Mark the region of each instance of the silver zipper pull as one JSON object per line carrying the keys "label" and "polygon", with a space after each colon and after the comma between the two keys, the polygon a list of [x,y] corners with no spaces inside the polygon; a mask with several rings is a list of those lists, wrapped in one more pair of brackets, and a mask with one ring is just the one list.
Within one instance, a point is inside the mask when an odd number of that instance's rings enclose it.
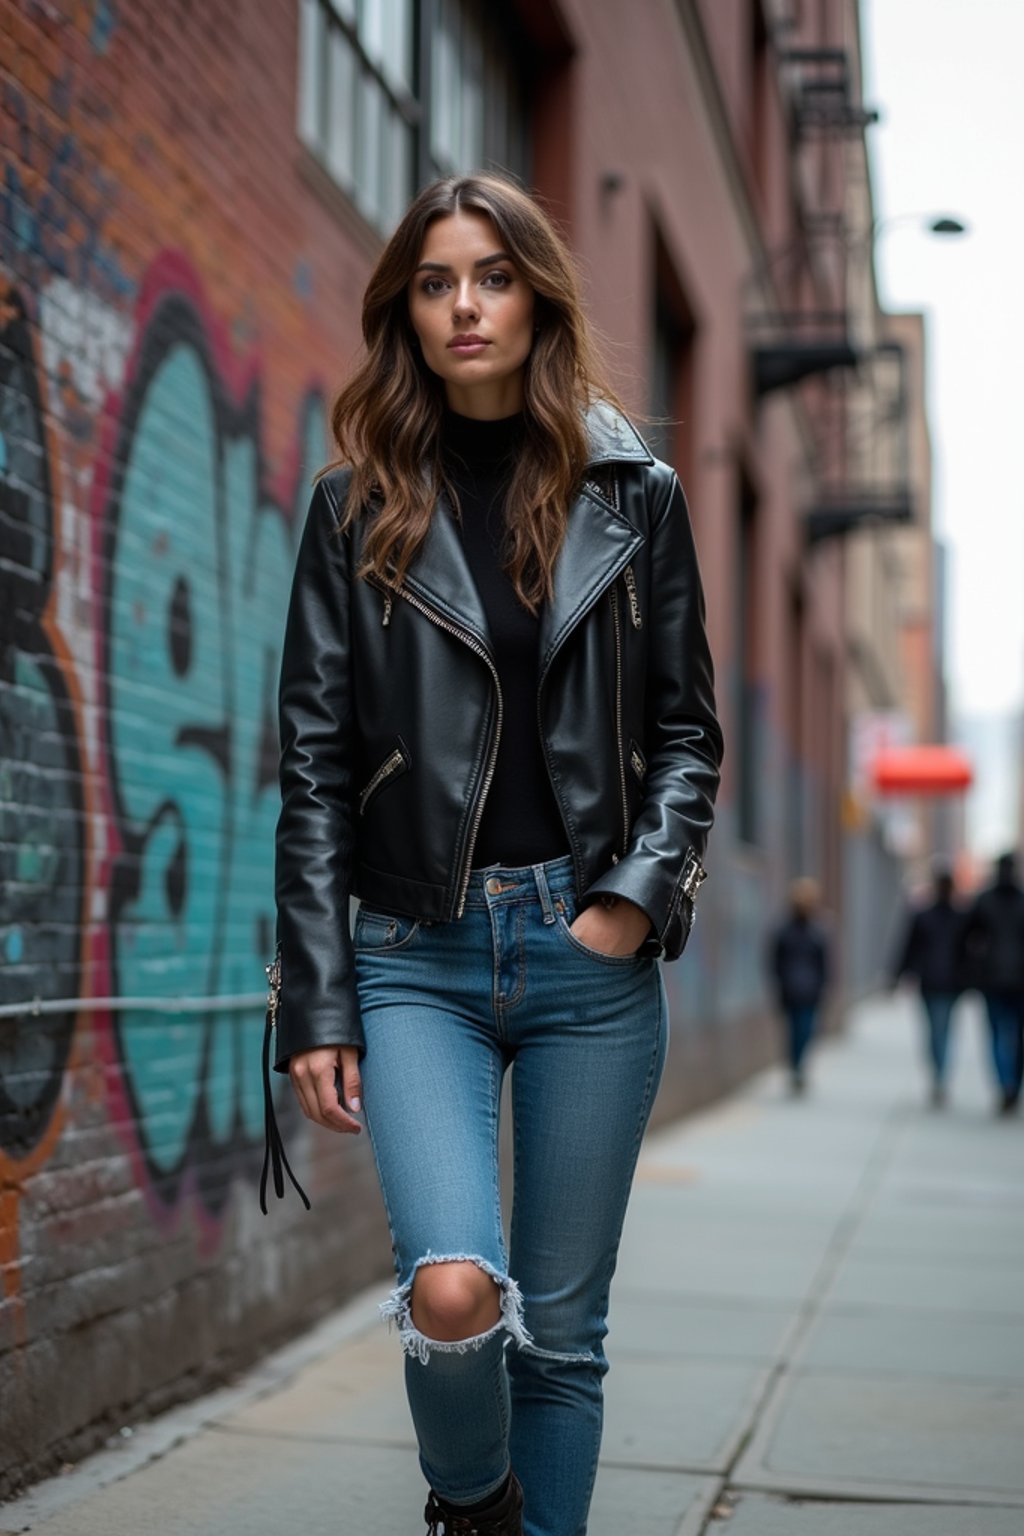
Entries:
{"label": "silver zipper pull", "polygon": [[278,944],[273,962],[265,967],[265,972],[268,978],[269,987],[267,1001],[267,1008],[270,1019],[271,1029],[276,1029],[277,1017],[281,988],[281,948]]}
{"label": "silver zipper pull", "polygon": [[689,850],[685,858],[681,885],[683,893],[690,901],[694,902],[701,885],[707,877],[707,873],[701,864],[699,859],[693,850]]}
{"label": "silver zipper pull", "polygon": [[387,627],[390,622],[392,607],[392,598],[390,593],[385,593],[384,598],[384,608],[382,620],[382,626]]}
{"label": "silver zipper pull", "polygon": [[635,629],[642,628],[642,617],[639,602],[636,579],[631,564],[625,568],[623,575],[629,603],[631,621]]}

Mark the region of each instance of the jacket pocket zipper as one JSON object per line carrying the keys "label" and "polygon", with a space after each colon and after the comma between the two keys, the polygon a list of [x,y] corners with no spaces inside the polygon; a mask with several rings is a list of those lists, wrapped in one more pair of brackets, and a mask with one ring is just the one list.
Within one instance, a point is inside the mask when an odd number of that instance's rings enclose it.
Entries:
{"label": "jacket pocket zipper", "polygon": [[634,628],[640,629],[643,623],[638,596],[636,580],[632,565],[628,565],[624,570],[623,577],[629,603],[631,621]]}
{"label": "jacket pocket zipper", "polygon": [[630,762],[639,780],[643,782],[646,772],[646,761],[636,742],[630,739]]}
{"label": "jacket pocket zipper", "polygon": [[618,596],[617,589],[613,586],[610,593],[612,610],[615,650],[615,725],[623,823],[622,856],[626,853],[629,837],[629,816],[622,728],[622,643]]}
{"label": "jacket pocket zipper", "polygon": [[382,762],[361,792],[359,799],[359,810],[362,815],[369,799],[383,782],[405,764],[405,756],[400,748],[392,751],[390,755]]}

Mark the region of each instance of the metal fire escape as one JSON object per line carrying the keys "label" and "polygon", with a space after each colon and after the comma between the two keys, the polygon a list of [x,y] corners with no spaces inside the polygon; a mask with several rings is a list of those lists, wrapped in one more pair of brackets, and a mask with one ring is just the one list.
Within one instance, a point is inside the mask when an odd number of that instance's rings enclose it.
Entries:
{"label": "metal fire escape", "polygon": [[[817,491],[804,519],[808,544],[840,536],[864,526],[912,521],[914,511],[909,481],[909,433],[903,348],[891,340],[867,344],[854,336],[848,299],[851,255],[870,261],[870,232],[858,241],[851,236],[842,208],[804,214],[803,236],[784,250],[771,253],[748,283],[747,329],[752,387],[757,398],[819,379],[813,415],[819,427]],[[779,51],[795,144],[821,136],[859,136],[879,115],[859,102],[849,56],[842,48],[792,48]],[[826,304],[806,302],[810,293],[826,297]]]}

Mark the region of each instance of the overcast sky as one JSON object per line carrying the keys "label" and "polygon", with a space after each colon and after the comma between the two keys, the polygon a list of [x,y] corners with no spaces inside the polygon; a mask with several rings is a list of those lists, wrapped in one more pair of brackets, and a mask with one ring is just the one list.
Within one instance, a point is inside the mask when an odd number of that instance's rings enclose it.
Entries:
{"label": "overcast sky", "polygon": [[[949,548],[948,670],[952,708],[962,715],[1018,713],[1024,708],[1024,184],[1024,0],[862,0],[866,103],[879,109],[883,120],[868,131],[877,214],[885,223],[877,238],[877,264],[881,299],[889,308],[922,308],[928,315],[930,418],[934,455],[934,514],[937,531]],[[990,855],[1016,841],[1020,740],[1007,719],[1002,729],[973,730],[963,738],[975,756],[977,780],[967,805],[969,840],[979,854]],[[945,238],[923,233],[916,215],[954,214],[971,226],[968,237]]]}
{"label": "overcast sky", "polygon": [[[896,308],[923,308],[929,312],[930,412],[935,461],[935,517],[951,551],[950,673],[955,705],[972,712],[1020,708],[1024,699],[1024,185],[1024,0],[862,0],[867,103],[882,111],[881,124],[868,130],[877,211],[889,223],[878,235],[877,265],[883,303]],[[955,213],[971,226],[967,238],[928,237],[906,214]]]}

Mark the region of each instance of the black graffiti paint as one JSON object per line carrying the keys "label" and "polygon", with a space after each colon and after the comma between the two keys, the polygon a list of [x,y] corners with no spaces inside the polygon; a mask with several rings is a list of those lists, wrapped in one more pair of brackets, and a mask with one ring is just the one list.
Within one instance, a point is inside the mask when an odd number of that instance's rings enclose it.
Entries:
{"label": "black graffiti paint", "polygon": [[[0,1004],[11,1005],[28,998],[75,997],[79,991],[81,966],[81,918],[85,878],[80,756],[68,691],[43,621],[55,570],[53,504],[37,375],[25,311],[18,295],[5,297],[6,324],[0,334]],[[74,1026],[73,1011],[36,1015],[28,1008],[13,1016],[0,1016],[0,1149],[15,1157],[26,1155],[44,1134],[60,1090]]]}

